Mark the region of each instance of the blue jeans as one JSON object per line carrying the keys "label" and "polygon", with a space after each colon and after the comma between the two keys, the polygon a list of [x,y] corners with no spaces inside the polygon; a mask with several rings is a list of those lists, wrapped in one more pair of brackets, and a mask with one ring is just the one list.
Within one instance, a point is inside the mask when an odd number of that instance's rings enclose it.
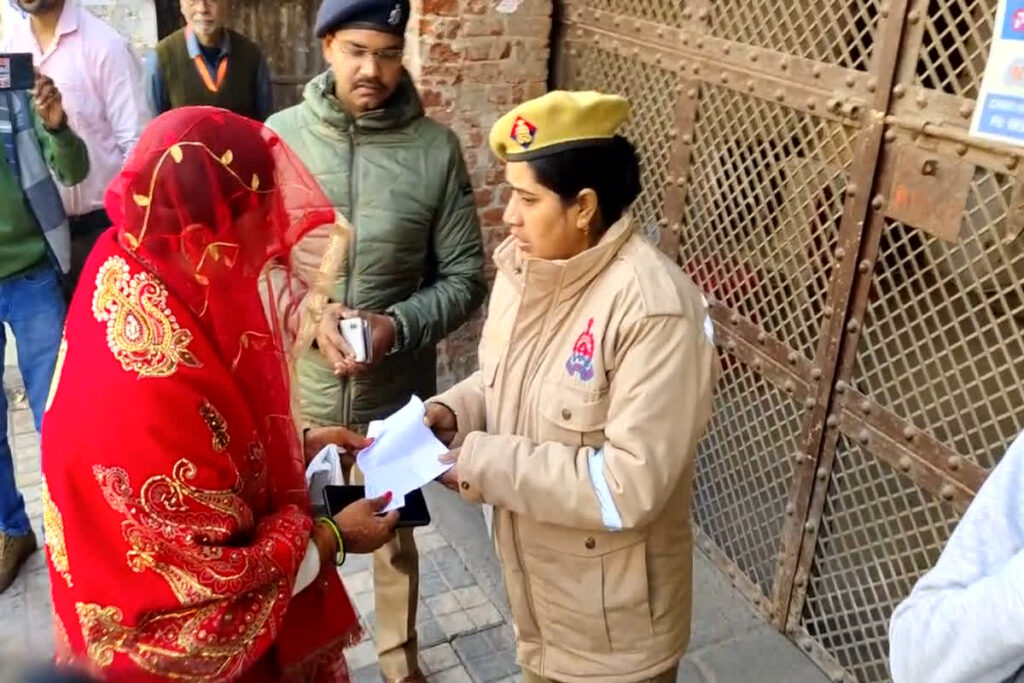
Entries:
{"label": "blue jeans", "polygon": [[[0,280],[0,322],[5,322],[11,327],[17,343],[18,362],[37,430],[40,429],[62,335],[66,308],[58,276],[51,266],[47,265],[23,274]],[[24,535],[31,530],[23,499],[16,486],[13,459],[6,426],[0,438],[0,532],[13,536]],[[8,408],[6,393],[0,389],[0,401],[6,421]],[[0,325],[0,358],[6,345],[6,329]],[[0,362],[0,383],[2,379],[3,366]]]}

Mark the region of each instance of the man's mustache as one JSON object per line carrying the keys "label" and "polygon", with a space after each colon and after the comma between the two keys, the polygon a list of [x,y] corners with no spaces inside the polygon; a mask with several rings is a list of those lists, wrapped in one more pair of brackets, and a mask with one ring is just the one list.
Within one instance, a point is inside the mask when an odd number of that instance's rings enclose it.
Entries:
{"label": "man's mustache", "polygon": [[352,89],[363,87],[367,87],[375,89],[384,89],[384,84],[380,80],[374,79],[363,79],[355,82]]}

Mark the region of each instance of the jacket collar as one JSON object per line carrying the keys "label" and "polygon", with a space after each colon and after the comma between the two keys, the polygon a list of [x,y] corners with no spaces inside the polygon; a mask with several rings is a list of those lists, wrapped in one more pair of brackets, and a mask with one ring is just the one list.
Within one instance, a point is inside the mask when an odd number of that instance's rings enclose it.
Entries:
{"label": "jacket collar", "polygon": [[631,216],[627,213],[608,230],[597,245],[569,259],[554,261],[524,257],[516,247],[514,238],[508,237],[494,252],[494,263],[522,294],[528,287],[532,290],[550,291],[558,301],[572,298],[589,285],[592,280],[604,270],[634,233],[634,226]]}
{"label": "jacket collar", "polygon": [[335,79],[332,71],[328,70],[308,83],[304,91],[305,102],[315,117],[327,126],[346,132],[351,128],[362,131],[378,131],[399,128],[424,115],[424,109],[418,93],[409,74],[405,73],[395,93],[386,101],[381,109],[375,110],[355,118],[345,110],[335,95]]}

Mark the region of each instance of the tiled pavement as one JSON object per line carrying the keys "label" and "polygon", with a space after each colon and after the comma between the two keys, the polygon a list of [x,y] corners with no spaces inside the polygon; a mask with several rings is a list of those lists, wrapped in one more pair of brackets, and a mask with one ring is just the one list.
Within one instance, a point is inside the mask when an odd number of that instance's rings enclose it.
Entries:
{"label": "tiled pavement", "polygon": [[[498,608],[483,591],[458,554],[442,534],[432,526],[415,530],[420,557],[420,602],[417,615],[417,624],[421,653],[421,667],[430,680],[442,683],[510,683],[519,679],[514,650],[512,632]],[[341,574],[364,625],[364,641],[347,653],[353,683],[377,683],[381,680],[373,638],[376,621],[371,560],[367,555],[349,558]]]}

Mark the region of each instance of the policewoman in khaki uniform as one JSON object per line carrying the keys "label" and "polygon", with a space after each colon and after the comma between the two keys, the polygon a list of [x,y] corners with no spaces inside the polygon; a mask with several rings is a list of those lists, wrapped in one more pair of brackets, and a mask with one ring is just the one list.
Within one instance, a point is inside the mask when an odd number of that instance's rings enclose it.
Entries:
{"label": "policewoman in khaki uniform", "polygon": [[506,177],[513,190],[504,218],[512,235],[495,251],[497,274],[479,350],[480,371],[430,403],[426,420],[453,449],[448,458],[458,463],[441,481],[470,501],[495,505],[495,536],[515,624],[519,658],[527,681],[601,682],[673,681],[690,634],[691,546],[690,512],[694,450],[708,423],[718,365],[706,303],[700,291],[678,267],[637,234],[626,209],[641,192],[636,151],[626,139],[615,134],[629,114],[629,103],[620,97],[580,92],[554,92],[520,106],[495,123],[490,140],[493,151],[507,163]]}

